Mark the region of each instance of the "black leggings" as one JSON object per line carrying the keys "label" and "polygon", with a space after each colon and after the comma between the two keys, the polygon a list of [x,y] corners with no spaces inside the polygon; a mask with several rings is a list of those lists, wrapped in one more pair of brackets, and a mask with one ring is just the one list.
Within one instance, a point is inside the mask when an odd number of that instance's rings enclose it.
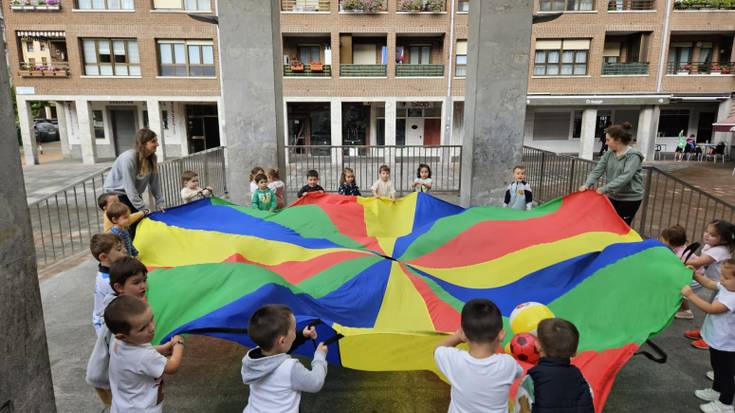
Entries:
{"label": "black leggings", "polygon": [[[139,211],[132,203],[127,196],[128,195],[122,194],[118,194],[118,196],[119,200],[130,208],[131,214]],[[128,227],[128,231],[132,240],[134,240],[136,228],[139,221]]]}
{"label": "black leggings", "polygon": [[721,351],[710,347],[709,350],[711,366],[714,372],[714,380],[712,389],[720,393],[719,401],[726,405],[732,405],[735,394],[735,352]]}
{"label": "black leggings", "polygon": [[643,200],[631,201],[624,201],[616,200],[609,198],[610,201],[619,216],[630,226],[632,225],[632,222]]}

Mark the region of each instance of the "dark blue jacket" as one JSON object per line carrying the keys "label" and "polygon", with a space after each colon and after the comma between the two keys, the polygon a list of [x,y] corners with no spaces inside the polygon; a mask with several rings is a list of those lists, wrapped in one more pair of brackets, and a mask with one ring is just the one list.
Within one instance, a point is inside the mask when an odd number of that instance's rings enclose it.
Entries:
{"label": "dark blue jacket", "polygon": [[539,360],[537,365],[529,370],[528,374],[533,379],[534,397],[533,413],[594,413],[594,405],[589,385],[579,369],[570,363],[570,359],[544,357]]}

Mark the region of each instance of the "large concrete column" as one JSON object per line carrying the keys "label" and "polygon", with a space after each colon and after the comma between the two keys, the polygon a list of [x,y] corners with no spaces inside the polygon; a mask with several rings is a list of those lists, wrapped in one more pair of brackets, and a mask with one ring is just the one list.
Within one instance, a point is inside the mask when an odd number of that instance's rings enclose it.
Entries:
{"label": "large concrete column", "polygon": [[165,160],[166,156],[165,143],[165,138],[163,132],[163,125],[161,117],[161,111],[160,102],[156,99],[152,98],[146,100],[146,105],[148,116],[148,124],[149,129],[155,132],[158,137],[159,145],[156,152],[156,157],[159,162]]}
{"label": "large concrete column", "polygon": [[[21,134],[23,149],[25,164],[27,166],[38,165],[39,163],[37,142],[33,125],[33,119],[31,107],[31,103],[21,98],[17,98],[17,103],[19,123]],[[13,126],[12,131],[16,130]],[[15,141],[15,137],[12,139]]]}
{"label": "large concrete column", "polygon": [[62,154],[64,158],[70,157],[71,151],[69,141],[69,136],[67,120],[67,108],[64,102],[55,102],[58,124],[58,131],[59,135]]}
{"label": "large concrete column", "polygon": [[466,133],[463,145],[461,193],[461,203],[464,207],[489,204],[501,204],[511,168],[521,160],[529,65],[529,55],[532,25],[532,0],[470,0],[468,74],[465,87],[466,99],[465,121]]}
{"label": "large concrete column", "polygon": [[[39,288],[34,245],[29,212],[26,201],[26,195],[15,130],[15,120],[9,93],[10,88],[6,63],[3,57],[0,61],[0,168],[4,181],[0,188],[0,197],[3,201],[0,216],[0,260],[3,264],[0,268],[0,323],[2,330],[0,337],[0,405],[11,402],[10,412],[56,412],[41,300]],[[26,103],[18,101],[21,114],[26,110]],[[5,56],[4,44],[0,41],[0,56]]]}
{"label": "large concrete column", "polygon": [[276,166],[280,171],[285,171],[284,145],[282,140],[284,123],[283,116],[281,42],[280,23],[280,0],[218,0],[220,58],[224,109],[225,133],[227,137],[227,184],[232,201],[245,206],[248,202],[249,185],[246,171],[256,165],[261,165],[266,168]]}
{"label": "large concrete column", "polygon": [[[651,161],[654,160],[655,148],[660,112],[659,106],[643,106],[640,111],[636,136],[638,149],[644,156],[645,160]],[[674,151],[672,147],[670,151]]]}
{"label": "large concrete column", "polygon": [[90,108],[89,101],[82,99],[76,99],[75,103],[78,125],[79,137],[83,164],[88,165],[92,165],[96,163],[96,141],[94,131],[93,114]]}
{"label": "large concrete column", "polygon": [[394,99],[387,99],[385,102],[385,123],[384,144],[387,146],[391,146],[396,145],[396,128],[397,106],[397,101]]}
{"label": "large concrete column", "polygon": [[[732,109],[735,104],[735,98],[731,98],[724,101],[719,104],[718,112],[716,121],[718,122],[725,121],[733,111]],[[712,143],[715,144],[722,141],[726,143],[727,147],[732,146],[733,132],[713,132]],[[735,154],[730,154],[731,157],[735,155]]]}
{"label": "large concrete column", "polygon": [[593,160],[595,142],[597,138],[595,135],[597,120],[597,108],[587,108],[583,110],[580,141],[580,148],[579,157],[585,159]]}
{"label": "large concrete column", "polygon": [[[330,101],[330,118],[331,146],[339,146],[343,145],[342,124],[342,101],[338,98],[332,98]],[[338,164],[338,170],[342,167],[341,162],[342,158],[339,154],[340,149],[333,149],[331,155],[332,159],[332,163]]]}

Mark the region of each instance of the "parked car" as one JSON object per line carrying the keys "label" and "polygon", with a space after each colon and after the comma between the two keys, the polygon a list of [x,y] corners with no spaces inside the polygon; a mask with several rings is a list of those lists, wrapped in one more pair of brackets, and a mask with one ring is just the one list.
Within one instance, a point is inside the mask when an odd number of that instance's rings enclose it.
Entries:
{"label": "parked car", "polygon": [[34,120],[34,128],[37,138],[37,142],[43,143],[46,142],[50,142],[59,140],[58,127],[55,120],[39,118]]}

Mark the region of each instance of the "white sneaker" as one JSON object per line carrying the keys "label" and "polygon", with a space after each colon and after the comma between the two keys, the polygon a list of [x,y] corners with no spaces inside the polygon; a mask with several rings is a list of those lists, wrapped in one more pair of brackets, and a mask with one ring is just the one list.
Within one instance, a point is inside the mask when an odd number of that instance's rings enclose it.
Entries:
{"label": "white sneaker", "polygon": [[707,371],[706,373],[706,377],[710,380],[714,381],[714,372],[712,371]]}
{"label": "white sneaker", "polygon": [[695,390],[694,394],[698,398],[704,401],[716,401],[718,400],[720,396],[719,392],[715,391],[711,388],[708,388],[700,390]]}
{"label": "white sneaker", "polygon": [[709,403],[700,405],[700,410],[705,413],[734,413],[733,405],[726,405],[716,400]]}

